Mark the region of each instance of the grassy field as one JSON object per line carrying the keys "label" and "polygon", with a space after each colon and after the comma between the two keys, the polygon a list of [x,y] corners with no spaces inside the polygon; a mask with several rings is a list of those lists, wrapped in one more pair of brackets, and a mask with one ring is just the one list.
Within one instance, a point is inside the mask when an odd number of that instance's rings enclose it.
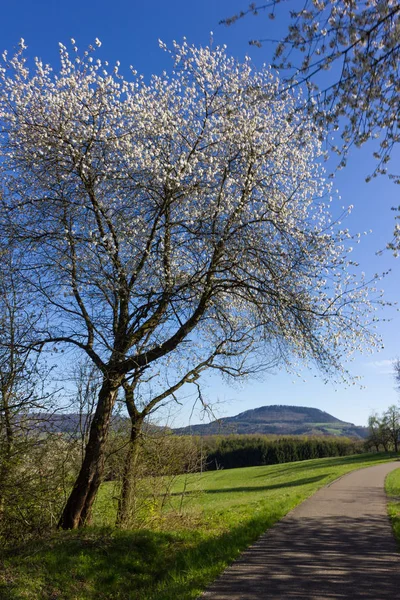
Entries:
{"label": "grassy field", "polygon": [[[369,454],[338,458],[327,458],[295,463],[212,472],[190,476],[185,499],[190,500],[184,518],[175,518],[170,514],[158,530],[118,531],[109,527],[94,526],[78,532],[62,532],[54,534],[47,539],[26,545],[5,555],[0,566],[0,599],[5,600],[35,599],[40,600],[186,600],[193,599],[248,545],[295,506],[325,484],[352,470],[387,460],[386,456]],[[110,486],[104,486],[100,503],[107,504],[107,519],[112,519],[112,508],[107,498],[110,493]],[[175,483],[176,503],[180,502],[180,489],[184,484],[182,478]]]}
{"label": "grassy field", "polygon": [[386,479],[385,486],[386,492],[389,497],[388,511],[390,519],[391,519],[394,532],[400,548],[400,468],[399,468],[389,474]]}

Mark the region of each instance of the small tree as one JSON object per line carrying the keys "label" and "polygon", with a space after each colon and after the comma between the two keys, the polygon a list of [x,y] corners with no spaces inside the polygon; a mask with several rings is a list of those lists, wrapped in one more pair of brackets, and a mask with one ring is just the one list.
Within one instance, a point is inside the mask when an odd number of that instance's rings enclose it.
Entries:
{"label": "small tree", "polygon": [[0,480],[2,484],[0,488],[0,518],[3,511],[8,480],[14,461],[18,459],[19,452],[18,447],[21,441],[20,434],[22,423],[31,410],[41,405],[38,396],[38,366],[37,355],[29,345],[32,341],[38,317],[29,298],[29,289],[25,286],[18,268],[18,254],[12,247],[2,243],[0,247]]}
{"label": "small tree", "polygon": [[159,382],[159,394],[149,387],[148,398],[154,398],[214,354],[223,369],[244,354],[261,368],[272,360],[288,364],[294,355],[301,360],[313,359],[327,374],[341,368],[342,358],[365,341],[372,342],[366,287],[355,280],[345,251],[349,233],[332,225],[329,211],[321,198],[328,192],[319,165],[321,129],[297,111],[298,101],[294,93],[284,90],[268,69],[255,71],[248,60],[242,65],[227,56],[224,49],[194,48],[184,42],[173,49],[174,70],[171,76],[153,77],[148,85],[133,70],[131,82],[93,56],[93,47],[81,57],[73,41],[72,57],[60,44],[61,68],[57,75],[38,59],[33,74],[28,70],[23,40],[19,52],[10,60],[5,53],[0,73],[1,164],[0,173],[4,194],[0,219],[3,230],[21,249],[26,277],[30,278],[39,302],[46,310],[37,344],[69,344],[87,354],[100,373],[102,379],[82,466],[60,521],[60,527],[74,528],[85,524],[103,475],[106,442],[116,396],[126,380],[134,387],[141,381]]}
{"label": "small tree", "polygon": [[374,414],[368,418],[368,426],[369,434],[367,439],[367,443],[368,447],[374,446],[378,453],[380,449],[381,440],[380,431],[380,425],[378,415]]}
{"label": "small tree", "polygon": [[46,411],[50,410],[56,399],[50,388],[49,372],[32,346],[41,316],[32,300],[33,292],[19,268],[21,260],[18,250],[10,244],[2,244],[0,251],[0,483],[0,544],[11,544],[30,535],[42,532],[57,521],[63,500],[62,487],[65,482],[62,471],[66,454],[65,444],[55,435],[43,435],[48,424]]}
{"label": "small tree", "polygon": [[383,422],[384,426],[387,431],[390,442],[393,446],[395,452],[398,453],[398,449],[400,438],[400,409],[395,405],[391,405],[384,413],[383,418]]}
{"label": "small tree", "polygon": [[374,446],[378,453],[382,446],[385,452],[389,451],[390,440],[390,433],[387,426],[385,419],[380,417],[376,414],[374,414],[369,417],[368,422],[369,434],[367,440],[367,444],[370,446]]}
{"label": "small tree", "polygon": [[77,428],[72,432],[74,437],[78,437],[81,460],[83,464],[85,453],[85,449],[89,439],[90,429],[95,410],[100,384],[100,380],[98,371],[91,361],[85,357],[84,361],[74,365],[72,375],[72,380],[74,384],[74,389],[71,403],[68,410],[78,410],[77,415]]}

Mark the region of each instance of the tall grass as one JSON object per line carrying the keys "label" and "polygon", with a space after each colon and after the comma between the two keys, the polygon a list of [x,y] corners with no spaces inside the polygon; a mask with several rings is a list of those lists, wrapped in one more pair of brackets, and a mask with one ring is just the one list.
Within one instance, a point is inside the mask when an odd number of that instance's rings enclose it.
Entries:
{"label": "tall grass", "polygon": [[400,465],[399,468],[389,473],[386,479],[385,486],[389,501],[388,506],[388,513],[392,523],[394,534],[397,540],[400,550]]}

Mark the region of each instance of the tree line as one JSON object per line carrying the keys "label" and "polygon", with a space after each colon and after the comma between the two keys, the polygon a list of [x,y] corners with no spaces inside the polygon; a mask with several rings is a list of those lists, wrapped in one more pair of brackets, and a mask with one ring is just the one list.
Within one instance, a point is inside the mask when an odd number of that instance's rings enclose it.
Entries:
{"label": "tree line", "polygon": [[392,405],[380,415],[374,414],[369,417],[368,424],[369,429],[368,444],[372,447],[379,451],[383,449],[385,451],[393,451],[397,453],[399,451],[400,437],[400,409],[397,405]]}
{"label": "tree line", "polygon": [[[369,417],[368,423],[369,431],[368,442],[369,446],[374,448],[378,451],[381,450],[398,452],[400,445],[400,406],[396,405],[390,405],[382,414],[374,413]],[[394,377],[396,388],[400,393],[400,360],[398,359],[393,362]]]}
{"label": "tree line", "polygon": [[206,469],[211,470],[224,469],[277,464],[319,458],[350,455],[365,452],[365,441],[347,438],[341,438],[330,436],[317,437],[289,436],[276,439],[267,436],[247,435],[232,435],[227,437],[214,436],[205,440],[204,445],[206,457]]}

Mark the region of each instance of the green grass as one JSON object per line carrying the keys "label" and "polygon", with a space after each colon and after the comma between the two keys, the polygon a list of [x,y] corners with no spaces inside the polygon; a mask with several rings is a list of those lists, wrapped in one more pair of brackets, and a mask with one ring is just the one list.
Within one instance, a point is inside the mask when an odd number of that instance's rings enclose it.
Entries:
{"label": "green grass", "polygon": [[400,549],[400,468],[388,474],[385,484],[386,492],[389,498],[388,509],[388,513],[392,523],[394,533]]}
{"label": "green grass", "polygon": [[[0,599],[5,600],[33,599],[38,600],[185,600],[194,599],[240,552],[289,511],[319,488],[347,472],[387,460],[386,455],[367,455],[321,459],[263,467],[255,467],[197,474],[189,477],[187,499],[190,498],[188,518],[180,520],[166,516],[162,530],[118,531],[111,528],[96,526],[77,532],[58,532],[47,539],[28,544],[3,556],[0,568]],[[103,522],[113,517],[113,510],[110,502],[111,486],[104,485],[100,503],[107,507],[107,518]],[[183,481],[178,479],[174,489],[175,509],[180,499]]]}

